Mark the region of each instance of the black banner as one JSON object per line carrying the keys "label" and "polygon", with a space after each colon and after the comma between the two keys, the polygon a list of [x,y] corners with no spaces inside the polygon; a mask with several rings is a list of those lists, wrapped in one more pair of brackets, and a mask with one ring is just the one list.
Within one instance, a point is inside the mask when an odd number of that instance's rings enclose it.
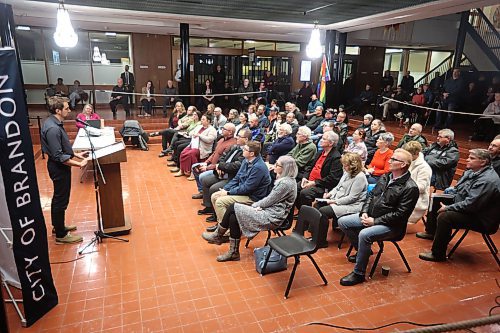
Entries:
{"label": "black banner", "polygon": [[53,282],[48,254],[47,235],[44,218],[42,212],[35,170],[33,150],[27,119],[27,107],[23,92],[15,51],[10,48],[0,49],[0,164],[8,212],[0,212],[4,217],[8,214],[11,223],[13,235],[13,248],[16,267],[22,289],[24,313],[29,327],[58,303],[57,293]]}

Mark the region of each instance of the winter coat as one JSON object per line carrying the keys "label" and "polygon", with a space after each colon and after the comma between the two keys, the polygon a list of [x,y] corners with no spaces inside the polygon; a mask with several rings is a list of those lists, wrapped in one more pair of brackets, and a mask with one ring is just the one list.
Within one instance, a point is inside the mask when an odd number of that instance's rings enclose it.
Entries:
{"label": "winter coat", "polygon": [[269,161],[270,164],[274,164],[280,156],[286,155],[288,152],[292,150],[295,144],[294,140],[293,139],[290,135],[285,135],[287,136],[281,137],[276,139],[268,149]]}
{"label": "winter coat", "polygon": [[349,214],[358,213],[361,209],[366,198],[368,185],[366,177],[363,172],[359,172],[354,178],[349,173],[345,172],[335,188],[329,192],[330,196],[329,200],[334,200],[335,204],[330,205],[334,212],[337,218]]}
{"label": "winter coat", "polygon": [[418,158],[411,163],[409,170],[411,177],[417,185],[419,190],[419,198],[412,214],[409,219],[408,223],[416,223],[425,213],[429,206],[430,186],[431,178],[432,174],[432,170],[425,160],[423,155],[424,154],[420,153]]}
{"label": "winter coat", "polygon": [[[338,183],[343,173],[343,168],[340,159],[341,155],[338,150],[334,148],[328,154],[322,165],[320,173],[321,178],[316,180],[315,179],[316,186],[325,189],[331,189],[335,187]],[[323,152],[318,152],[315,157],[313,161],[306,168],[306,172],[304,178],[309,179],[309,175],[317,161],[320,157]]]}
{"label": "winter coat", "polygon": [[458,147],[454,141],[450,141],[448,145],[441,147],[438,143],[434,143],[429,147],[423,151],[424,156],[426,161],[432,169],[433,173],[433,182],[431,185],[435,186],[436,189],[443,190],[450,186],[456,170],[459,159],[459,152]]}

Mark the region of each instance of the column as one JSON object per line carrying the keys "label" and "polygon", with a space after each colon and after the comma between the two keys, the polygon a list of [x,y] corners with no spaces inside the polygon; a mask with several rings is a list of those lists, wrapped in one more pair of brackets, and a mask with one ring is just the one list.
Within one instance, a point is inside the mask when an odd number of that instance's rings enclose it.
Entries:
{"label": "column", "polygon": [[[190,94],[190,75],[189,52],[189,24],[181,23],[180,26],[180,34],[181,42],[180,46],[181,54],[181,83],[179,87],[179,93],[183,95]],[[186,102],[190,99],[187,97],[182,97],[183,100],[186,106]]]}
{"label": "column", "polygon": [[339,33],[338,44],[338,51],[337,68],[335,80],[336,87],[335,91],[336,93],[335,100],[338,102],[335,104],[341,104],[340,102],[343,98],[343,87],[344,67],[344,63],[346,51],[347,33]]}
{"label": "column", "polygon": [[461,60],[463,53],[466,35],[466,25],[468,22],[470,12],[469,11],[465,11],[461,13],[460,23],[457,35],[457,38],[455,50],[453,58],[453,68],[458,68],[460,65]]}
{"label": "column", "polygon": [[330,81],[326,81],[326,98],[325,109],[328,104],[329,107],[334,105],[334,101],[336,94],[335,74],[339,67],[334,66],[335,60],[334,58],[335,54],[335,48],[337,33],[335,30],[327,30],[325,40],[325,52],[327,63],[329,66]]}

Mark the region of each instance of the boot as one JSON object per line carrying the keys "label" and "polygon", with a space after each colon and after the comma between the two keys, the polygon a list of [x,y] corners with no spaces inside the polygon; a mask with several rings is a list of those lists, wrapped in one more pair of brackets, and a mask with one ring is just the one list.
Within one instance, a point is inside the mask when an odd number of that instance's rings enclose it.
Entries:
{"label": "boot", "polygon": [[230,242],[230,246],[229,251],[217,257],[217,261],[219,262],[232,261],[238,261],[240,260],[239,247],[240,243],[240,239],[237,239],[229,238]]}
{"label": "boot", "polygon": [[227,228],[223,228],[218,224],[216,229],[213,233],[207,232],[203,232],[202,234],[202,238],[206,240],[208,243],[213,244],[222,245],[220,244],[225,243],[224,240],[224,234],[227,230]]}

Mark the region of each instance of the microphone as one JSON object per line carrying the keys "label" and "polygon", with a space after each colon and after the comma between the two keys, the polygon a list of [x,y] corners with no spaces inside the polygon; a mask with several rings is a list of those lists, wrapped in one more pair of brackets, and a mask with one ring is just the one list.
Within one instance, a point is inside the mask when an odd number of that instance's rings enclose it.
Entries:
{"label": "microphone", "polygon": [[91,125],[85,121],[82,120],[78,118],[76,118],[75,121],[88,127],[91,127]]}

